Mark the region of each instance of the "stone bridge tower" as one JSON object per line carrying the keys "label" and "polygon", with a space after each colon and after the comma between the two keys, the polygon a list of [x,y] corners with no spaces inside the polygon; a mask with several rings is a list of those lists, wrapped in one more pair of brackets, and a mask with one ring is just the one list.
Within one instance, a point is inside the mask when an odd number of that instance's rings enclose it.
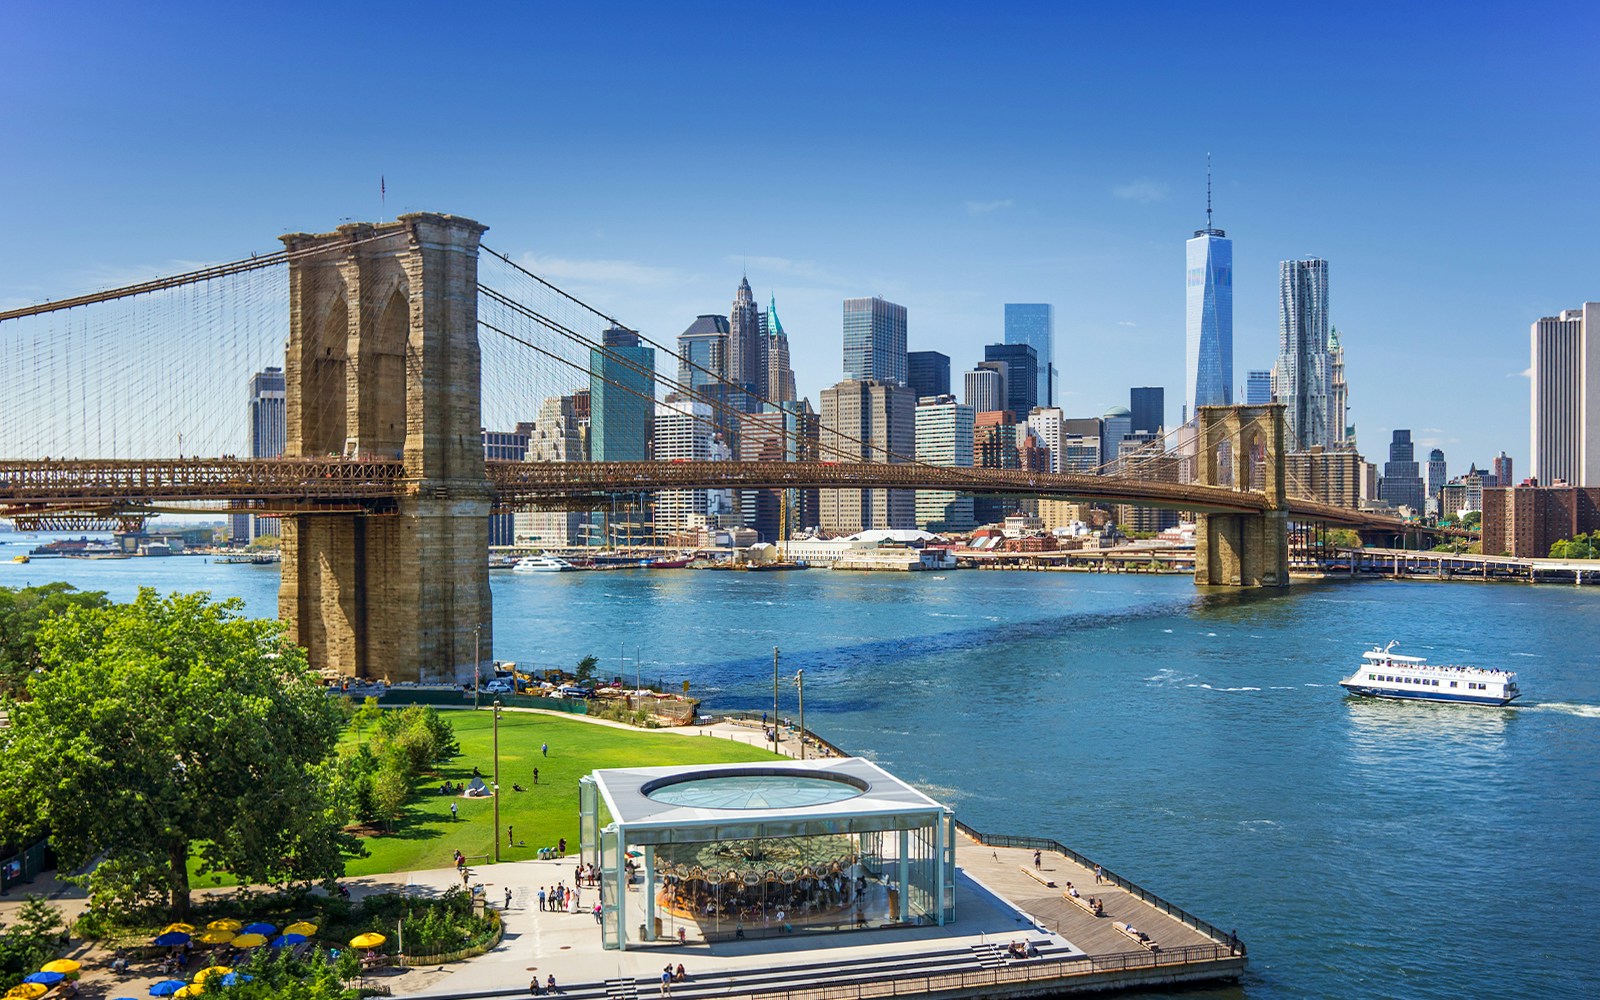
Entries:
{"label": "stone bridge tower", "polygon": [[1196,529],[1195,578],[1196,584],[1244,587],[1283,587],[1288,585],[1288,525],[1284,447],[1284,407],[1280,404],[1197,407],[1197,485],[1230,486],[1237,490],[1265,490],[1267,510],[1258,514],[1200,514]]}
{"label": "stone bridge tower", "polygon": [[291,234],[281,237],[288,251],[324,250],[290,262],[290,331],[286,364],[287,456],[400,460],[405,467],[396,513],[283,516],[280,613],[293,639],[308,649],[313,668],[334,668],[344,675],[405,681],[463,681],[472,677],[475,655],[482,662],[492,659],[492,615],[486,556],[490,488],[486,480],[481,434],[479,345],[477,333],[478,246],[486,226],[454,216],[418,212],[384,224],[350,224],[326,234]]}

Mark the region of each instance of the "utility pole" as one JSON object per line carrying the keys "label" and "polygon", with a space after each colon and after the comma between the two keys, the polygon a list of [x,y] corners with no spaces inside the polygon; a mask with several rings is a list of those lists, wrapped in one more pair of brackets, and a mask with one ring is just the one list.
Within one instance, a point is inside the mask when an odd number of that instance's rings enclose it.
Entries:
{"label": "utility pole", "polygon": [[779,752],[779,720],[778,716],[779,708],[779,648],[774,646],[773,657],[773,668],[774,700],[772,724],[773,742],[773,751],[775,755]]}
{"label": "utility pole", "polygon": [[796,670],[795,681],[798,693],[798,707],[800,734],[800,760],[805,760],[806,756],[805,738],[806,734],[804,715],[803,680],[803,668]]}
{"label": "utility pole", "polygon": [[497,695],[493,703],[493,779],[494,783],[493,794],[494,828],[493,840],[494,844],[494,859],[497,864],[501,859],[498,835],[500,813],[499,806],[499,794],[500,790],[499,773],[498,726],[500,719],[501,701]]}

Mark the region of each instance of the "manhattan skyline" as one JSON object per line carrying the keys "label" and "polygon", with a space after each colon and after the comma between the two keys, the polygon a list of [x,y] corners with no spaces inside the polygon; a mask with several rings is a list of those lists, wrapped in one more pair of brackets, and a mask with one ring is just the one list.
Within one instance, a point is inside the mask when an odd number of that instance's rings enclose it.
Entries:
{"label": "manhattan skyline", "polygon": [[[1205,154],[1214,155],[1216,218],[1234,244],[1234,383],[1274,362],[1278,261],[1319,256],[1339,271],[1331,318],[1343,337],[1354,418],[1370,461],[1396,427],[1461,462],[1527,454],[1528,324],[1600,295],[1590,178],[1596,140],[1596,68],[1549,56],[1600,25],[1589,7],[1551,4],[1520,14],[1485,5],[1458,7],[1449,19],[1358,5],[1316,28],[1276,8],[1076,10],[1037,6],[977,15],[953,5],[856,9],[836,4],[732,18],[735,7],[699,6],[665,22],[637,4],[584,10],[501,8],[449,13],[403,3],[382,19],[358,8],[324,13],[313,45],[291,19],[243,27],[182,3],[145,11],[19,4],[12,9],[13,56],[0,70],[0,89],[15,112],[0,123],[11,237],[0,242],[0,303],[16,305],[272,249],[277,234],[423,209],[471,215],[490,225],[489,242],[654,338],[672,339],[699,315],[721,311],[742,270],[759,301],[780,298],[801,397],[838,381],[841,300],[875,294],[907,307],[909,349],[942,351],[964,372],[1003,337],[1005,302],[1054,303],[1058,402],[1070,417],[1102,413],[1138,385],[1165,386],[1174,423],[1184,379],[1184,240],[1204,224]],[[731,30],[762,39],[764,71],[737,82],[684,78],[676,65],[681,46]],[[338,39],[381,53],[429,46],[423,63],[336,81],[325,71]],[[765,140],[718,159],[731,120],[762,127]],[[1284,139],[1314,121],[1314,143]],[[68,37],[78,58],[54,58]],[[1559,140],[1561,156],[1531,155]]]}

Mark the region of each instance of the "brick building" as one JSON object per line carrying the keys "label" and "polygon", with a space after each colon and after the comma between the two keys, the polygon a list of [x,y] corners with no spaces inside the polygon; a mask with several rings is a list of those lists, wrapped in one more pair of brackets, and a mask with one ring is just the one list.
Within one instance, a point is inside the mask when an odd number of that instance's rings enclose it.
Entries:
{"label": "brick building", "polygon": [[1555,542],[1600,529],[1600,487],[1543,486],[1523,486],[1483,489],[1482,550],[1487,555],[1505,554],[1525,558],[1546,558]]}

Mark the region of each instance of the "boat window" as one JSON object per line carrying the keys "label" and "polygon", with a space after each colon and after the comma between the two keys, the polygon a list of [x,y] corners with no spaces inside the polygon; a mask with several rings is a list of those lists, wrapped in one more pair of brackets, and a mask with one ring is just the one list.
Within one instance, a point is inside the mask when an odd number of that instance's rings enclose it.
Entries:
{"label": "boat window", "polygon": [[1450,681],[1448,685],[1452,688],[1456,688],[1458,683],[1454,681]]}

